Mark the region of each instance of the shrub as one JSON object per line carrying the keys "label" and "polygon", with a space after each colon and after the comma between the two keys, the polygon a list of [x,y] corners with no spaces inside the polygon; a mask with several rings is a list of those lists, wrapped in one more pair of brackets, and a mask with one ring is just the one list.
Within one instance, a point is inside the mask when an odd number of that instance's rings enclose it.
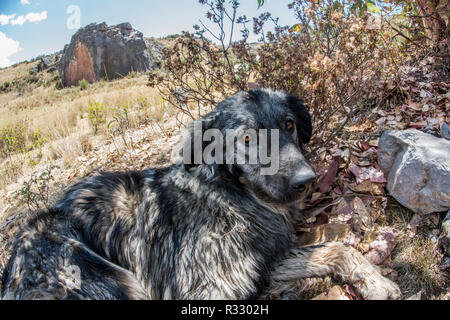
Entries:
{"label": "shrub", "polygon": [[101,126],[106,123],[107,109],[107,108],[104,104],[99,102],[94,102],[96,103],[90,103],[90,104],[86,110],[87,112],[87,117],[90,125],[94,132],[94,134],[96,134]]}
{"label": "shrub", "polygon": [[16,193],[15,198],[26,204],[30,211],[42,209],[49,209],[50,207],[49,199],[50,181],[54,180],[52,172],[57,166],[49,166],[38,176],[32,176],[29,180],[24,182],[20,190]]}
{"label": "shrub", "polygon": [[[325,146],[358,111],[383,104],[388,93],[387,84],[396,82],[400,76],[400,66],[417,53],[415,43],[405,39],[406,35],[401,36],[392,28],[389,17],[385,18],[371,14],[366,8],[353,6],[354,1],[309,0],[305,1],[295,0],[289,6],[299,22],[292,26],[280,26],[270,13],[264,13],[253,19],[253,32],[259,36],[259,43],[250,45],[247,40],[249,33],[247,17],[238,15],[239,2],[235,0],[199,0],[207,9],[206,17],[214,27],[201,22],[201,26],[194,26],[195,33],[183,33],[183,37],[177,38],[173,46],[164,48],[162,71],[151,73],[148,84],[158,89],[165,100],[194,119],[230,94],[256,86],[270,87],[301,96],[309,107],[313,117],[316,141]],[[239,27],[243,38],[234,42],[233,35]],[[197,106],[198,114],[191,113],[191,105]],[[215,39],[215,44],[207,39],[207,35]]]}
{"label": "shrub", "polygon": [[111,136],[115,145],[116,145],[116,149],[120,150],[115,142],[114,135],[119,134],[123,143],[123,144],[126,149],[133,148],[133,142],[131,138],[128,142],[126,136],[126,131],[132,127],[128,112],[129,106],[128,105],[121,107],[115,107],[111,108],[113,114],[113,118],[108,124],[108,128]]}
{"label": "shrub", "polygon": [[23,125],[19,124],[13,124],[15,125],[10,125],[0,130],[0,155],[3,157],[11,157],[11,155],[15,153],[24,152],[26,148],[26,140],[25,129]]}
{"label": "shrub", "polygon": [[[198,25],[194,26],[195,34],[183,32],[182,37],[177,37],[174,45],[163,49],[163,71],[159,73],[155,72],[150,74],[149,85],[158,88],[162,96],[168,104],[174,106],[193,119],[205,111],[224,97],[239,90],[246,90],[248,83],[254,74],[254,68],[237,68],[236,66],[247,66],[256,62],[256,53],[252,51],[247,41],[249,33],[247,26],[248,21],[246,17],[237,15],[238,1],[231,1],[231,9],[224,6],[224,1],[218,0],[216,1],[199,1],[207,6],[209,10],[207,15],[208,19],[217,25],[221,31],[217,36],[202,23],[203,28]],[[231,30],[235,29],[237,25],[242,27],[243,40],[233,43],[233,34]],[[218,46],[206,38],[204,34],[208,34],[218,41]],[[230,22],[230,30],[227,36],[224,26]],[[198,114],[193,114],[190,107],[195,106]]]}
{"label": "shrub", "polygon": [[89,82],[87,80],[83,79],[78,81],[78,85],[81,91],[82,90],[86,90],[88,88],[89,84]]}
{"label": "shrub", "polygon": [[11,88],[11,83],[9,81],[5,81],[0,87],[0,91],[5,92],[9,91]]}

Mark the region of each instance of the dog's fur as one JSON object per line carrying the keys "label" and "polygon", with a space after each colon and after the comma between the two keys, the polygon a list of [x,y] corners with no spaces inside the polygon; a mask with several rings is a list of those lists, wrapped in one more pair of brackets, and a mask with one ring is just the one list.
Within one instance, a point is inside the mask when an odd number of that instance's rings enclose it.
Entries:
{"label": "dog's fur", "polygon": [[[51,210],[40,213],[18,237],[13,247],[13,253],[4,272],[2,298],[7,299],[244,299],[262,297],[280,297],[287,282],[307,277],[333,275],[353,284],[364,298],[397,298],[401,293],[396,285],[384,277],[355,250],[338,243],[333,243],[307,248],[295,248],[293,223],[299,214],[296,204],[303,195],[290,187],[291,176],[312,170],[301,153],[302,145],[309,142],[311,135],[311,120],[308,112],[299,99],[283,93],[260,89],[248,92],[242,92],[220,103],[214,110],[202,118],[203,130],[217,128],[221,130],[242,128],[265,129],[280,129],[280,170],[275,176],[263,176],[259,174],[260,165],[240,165],[212,164],[188,165],[177,163],[166,168],[138,172],[110,173],[90,178],[71,187]],[[180,144],[184,147],[194,132],[191,124]],[[285,129],[286,118],[295,120],[295,128],[292,132]]]}

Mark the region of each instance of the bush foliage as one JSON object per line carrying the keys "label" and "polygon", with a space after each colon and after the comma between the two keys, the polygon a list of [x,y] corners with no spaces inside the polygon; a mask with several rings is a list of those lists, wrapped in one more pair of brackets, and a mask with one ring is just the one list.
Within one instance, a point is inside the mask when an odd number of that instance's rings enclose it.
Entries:
{"label": "bush foliage", "polygon": [[96,103],[90,103],[86,110],[89,123],[94,132],[94,134],[96,134],[101,126],[106,123],[107,112],[107,108],[103,103],[99,102],[94,102]]}
{"label": "bush foliage", "polygon": [[[225,97],[239,91],[259,86],[282,90],[301,96],[310,108],[315,124],[316,140],[326,144],[346,123],[352,116],[364,109],[383,105],[392,92],[392,88],[402,73],[402,66],[421,56],[442,52],[449,44],[443,42],[431,47],[422,46],[425,35],[423,23],[413,15],[419,11],[415,3],[395,1],[368,1],[296,0],[288,5],[299,22],[292,26],[280,26],[277,19],[267,12],[253,19],[253,32],[260,37],[258,43],[248,43],[251,20],[238,13],[240,3],[235,0],[199,0],[207,8],[206,21],[194,26],[195,33],[184,32],[182,37],[177,38],[174,45],[164,49],[164,64],[161,72],[155,72],[150,75],[149,85],[158,88],[166,101],[193,118],[207,111]],[[340,117],[339,126],[330,128],[330,117]],[[240,30],[241,38],[236,40],[236,30]],[[263,0],[258,4],[263,7]]]}

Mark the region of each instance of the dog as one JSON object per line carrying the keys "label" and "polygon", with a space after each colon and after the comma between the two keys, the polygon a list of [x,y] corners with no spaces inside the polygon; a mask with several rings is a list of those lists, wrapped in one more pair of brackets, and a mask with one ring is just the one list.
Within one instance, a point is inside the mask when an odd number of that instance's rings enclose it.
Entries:
{"label": "dog", "polygon": [[[13,245],[13,252],[3,274],[2,299],[234,299],[283,298],[282,289],[290,282],[309,277],[333,276],[352,284],[363,298],[370,299],[395,299],[402,295],[397,285],[383,276],[356,250],[335,242],[303,248],[295,247],[295,223],[301,214],[297,204],[302,200],[315,180],[315,173],[303,155],[303,146],[310,141],[312,129],[309,111],[298,97],[268,89],[258,89],[239,93],[219,103],[214,110],[188,126],[175,152],[181,159],[168,167],[137,172],[107,173],[92,177],[72,186],[51,209],[39,213],[18,236]],[[212,128],[226,135],[231,128],[238,132],[235,140],[247,139],[239,135],[243,129],[276,129],[278,133],[278,171],[274,174],[262,175],[260,171],[264,166],[260,163],[213,163],[185,161],[196,134],[194,125],[201,125],[201,134]],[[201,151],[212,142],[202,141]]]}

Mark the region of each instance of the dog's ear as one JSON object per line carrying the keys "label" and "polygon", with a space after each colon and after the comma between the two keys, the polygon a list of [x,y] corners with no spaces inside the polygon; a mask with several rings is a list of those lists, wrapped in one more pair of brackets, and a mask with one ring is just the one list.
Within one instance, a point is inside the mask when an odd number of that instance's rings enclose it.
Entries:
{"label": "dog's ear", "polygon": [[203,141],[203,136],[206,130],[213,128],[217,115],[214,113],[210,113],[202,118],[190,123],[185,130],[180,141],[174,149],[172,155],[173,162],[179,164],[183,164],[186,170],[199,177],[205,180],[210,181],[219,175],[220,165],[215,163],[211,164],[206,164],[203,158],[203,152],[210,142],[206,141]]}
{"label": "dog's ear", "polygon": [[286,102],[288,107],[295,115],[297,119],[297,128],[298,136],[300,141],[305,144],[310,142],[312,134],[312,128],[311,117],[308,109],[304,104],[302,100],[297,97],[291,95],[287,97]]}

